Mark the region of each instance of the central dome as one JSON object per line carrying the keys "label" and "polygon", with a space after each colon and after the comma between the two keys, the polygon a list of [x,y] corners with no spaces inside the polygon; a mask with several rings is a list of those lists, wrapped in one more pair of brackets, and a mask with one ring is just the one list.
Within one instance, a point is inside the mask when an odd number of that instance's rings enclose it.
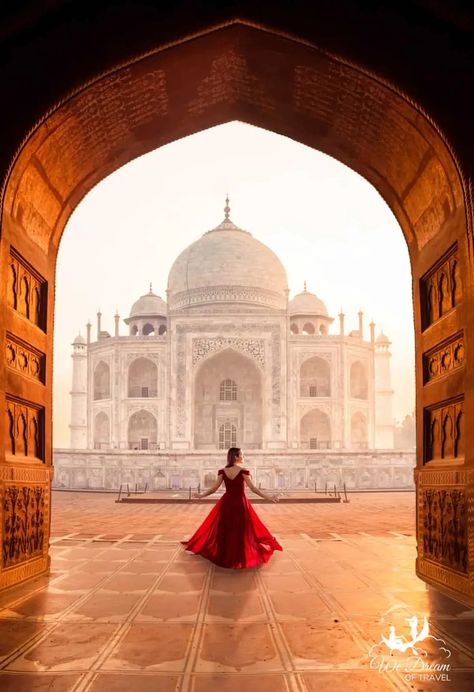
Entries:
{"label": "central dome", "polygon": [[255,304],[276,309],[287,309],[287,279],[284,267],[274,252],[247,232],[237,227],[229,218],[230,210],[226,199],[225,217],[221,224],[214,229],[205,233],[202,237],[184,250],[175,261],[170,271],[168,279],[168,304],[171,309],[193,307],[210,303]]}

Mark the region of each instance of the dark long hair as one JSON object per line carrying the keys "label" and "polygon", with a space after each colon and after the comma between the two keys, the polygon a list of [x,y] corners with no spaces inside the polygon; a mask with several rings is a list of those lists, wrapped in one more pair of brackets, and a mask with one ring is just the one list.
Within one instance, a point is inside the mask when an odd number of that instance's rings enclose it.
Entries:
{"label": "dark long hair", "polygon": [[227,463],[226,467],[229,467],[234,465],[235,461],[238,457],[241,450],[241,449],[236,447],[232,447],[228,450],[227,457]]}

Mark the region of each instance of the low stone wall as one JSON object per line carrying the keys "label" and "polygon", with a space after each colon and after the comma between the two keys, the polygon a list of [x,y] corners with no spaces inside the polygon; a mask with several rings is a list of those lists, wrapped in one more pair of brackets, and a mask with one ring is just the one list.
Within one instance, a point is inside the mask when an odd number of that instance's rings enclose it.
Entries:
{"label": "low stone wall", "polygon": [[[382,450],[357,452],[326,451],[287,451],[274,452],[252,452],[246,455],[245,466],[250,469],[254,480],[261,488],[283,490],[324,490],[326,483],[331,490],[335,484],[339,490],[345,484],[347,489],[381,489],[414,488],[413,471],[416,464],[415,451]],[[212,453],[194,452],[136,452],[115,450],[105,453],[83,450],[56,449],[53,454],[54,466],[53,488],[118,490],[121,484],[129,484],[130,489],[147,485],[149,490],[195,488],[209,486],[214,482],[217,470],[225,465],[225,455],[221,452]]]}

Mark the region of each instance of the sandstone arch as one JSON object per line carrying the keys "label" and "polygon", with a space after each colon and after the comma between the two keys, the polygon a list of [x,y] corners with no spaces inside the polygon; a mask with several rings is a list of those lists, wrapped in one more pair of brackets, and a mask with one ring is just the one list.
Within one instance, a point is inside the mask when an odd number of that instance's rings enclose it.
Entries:
{"label": "sandstone arch", "polygon": [[[325,152],[356,170],[378,189],[398,219],[409,249],[413,274],[416,344],[418,363],[460,335],[465,347],[474,337],[468,315],[472,313],[472,210],[468,193],[469,185],[440,127],[394,85],[311,44],[249,23],[232,21],[225,27],[202,31],[190,40],[175,41],[164,50],[158,48],[103,75],[103,63],[97,62],[94,79],[66,98],[66,87],[55,108],[45,109],[30,133],[18,133],[17,154],[10,162],[2,193],[0,257],[2,268],[2,354],[8,339],[20,339],[45,357],[46,383],[30,381],[19,373],[7,378],[7,364],[0,365],[0,387],[7,403],[22,401],[17,411],[12,405],[0,423],[0,439],[9,439],[8,430],[21,428],[23,420],[37,411],[44,443],[43,459],[34,462],[36,482],[49,499],[51,470],[51,407],[54,274],[57,250],[66,221],[79,201],[97,182],[128,161],[170,141],[213,125],[237,119],[278,132]],[[449,465],[429,457],[430,434],[443,406],[452,407],[452,420],[469,419],[474,400],[471,366],[464,365],[442,378],[432,377],[429,389],[420,368],[417,374],[418,467],[416,473],[418,501],[418,547],[417,570],[419,576],[467,603],[474,603],[472,587],[473,563],[449,564],[437,554],[425,550],[423,540],[425,520],[435,506],[426,499],[455,485],[460,492],[462,520],[453,539],[466,555],[468,546],[467,507],[472,498],[471,426],[445,426],[445,435],[457,435]],[[13,569],[0,568],[0,587],[44,571],[48,567],[47,536],[34,563],[24,554]],[[5,479],[14,467],[18,484],[33,482],[15,459],[15,445],[11,445],[9,462],[1,461]],[[5,499],[5,516],[11,510]]]}

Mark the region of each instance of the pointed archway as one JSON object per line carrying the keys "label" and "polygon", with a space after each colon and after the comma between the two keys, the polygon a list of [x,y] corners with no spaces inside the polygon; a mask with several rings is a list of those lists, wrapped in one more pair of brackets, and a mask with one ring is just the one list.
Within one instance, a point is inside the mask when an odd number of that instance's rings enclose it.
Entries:
{"label": "pointed archway", "polygon": [[203,360],[195,375],[194,382],[193,417],[194,449],[227,449],[232,446],[242,446],[247,449],[262,449],[264,422],[262,376],[257,366],[251,359],[232,349],[227,348]]}
{"label": "pointed archway", "polygon": [[[237,119],[275,131],[327,153],[356,170],[377,188],[397,217],[408,245],[412,268],[417,361],[417,509],[418,576],[467,603],[474,603],[474,561],[468,559],[468,545],[473,545],[473,525],[468,526],[468,509],[473,497],[470,428],[464,424],[474,403],[473,374],[464,357],[474,336],[469,318],[473,296],[470,232],[472,219],[466,185],[451,149],[430,118],[395,87],[362,70],[297,39],[235,21],[229,25],[155,51],[98,77],[50,110],[25,139],[11,165],[3,192],[0,254],[2,285],[2,353],[7,354],[0,367],[0,383],[6,411],[0,422],[0,439],[4,441],[0,466],[4,539],[19,545],[14,560],[4,558],[0,566],[0,588],[47,570],[51,467],[51,408],[54,278],[57,249],[67,219],[82,197],[100,180],[125,163],[165,143],[216,124]],[[19,529],[11,529],[10,517],[18,510],[14,500],[19,487],[35,489],[35,511],[41,511],[46,529],[43,541],[30,553],[20,547],[29,544]],[[34,439],[34,454],[25,453],[27,439]],[[21,509],[24,527],[29,525],[28,507]]]}

